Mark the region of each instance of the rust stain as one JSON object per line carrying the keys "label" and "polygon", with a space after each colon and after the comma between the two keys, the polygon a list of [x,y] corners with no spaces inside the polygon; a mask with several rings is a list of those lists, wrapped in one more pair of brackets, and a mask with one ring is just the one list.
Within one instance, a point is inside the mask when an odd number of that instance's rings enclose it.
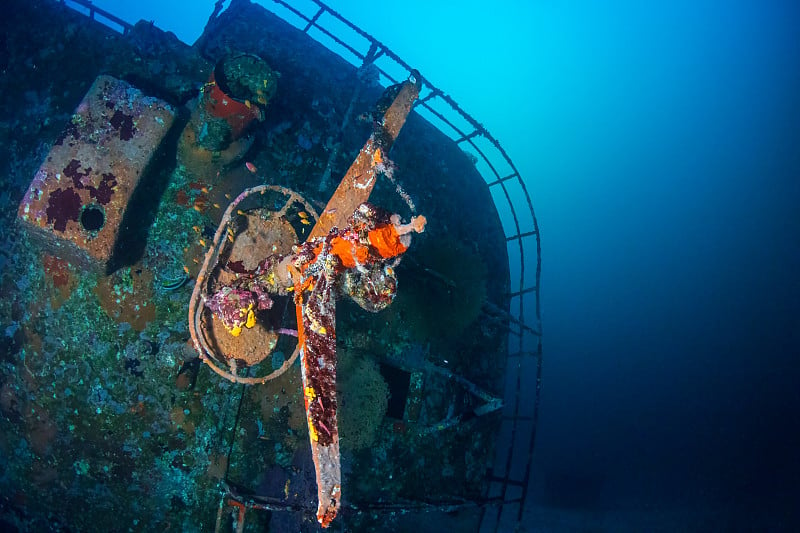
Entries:
{"label": "rust stain", "polygon": [[100,279],[94,291],[98,298],[101,306],[110,318],[119,323],[128,322],[135,331],[142,331],[146,328],[147,324],[156,318],[156,310],[153,302],[153,272],[146,270],[134,265],[131,269],[131,291],[120,290],[121,280],[119,275],[112,275]]}

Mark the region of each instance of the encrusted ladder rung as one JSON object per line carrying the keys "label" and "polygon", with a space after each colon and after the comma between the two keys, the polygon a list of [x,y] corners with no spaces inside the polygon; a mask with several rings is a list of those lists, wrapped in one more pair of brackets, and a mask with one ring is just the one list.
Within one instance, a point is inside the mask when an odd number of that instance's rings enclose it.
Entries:
{"label": "encrusted ladder rung", "polygon": [[518,234],[508,237],[506,237],[506,240],[509,241],[520,239],[531,236],[536,236],[539,232],[535,230],[532,231],[530,231]]}
{"label": "encrusted ladder rung", "polygon": [[511,174],[502,178],[499,178],[496,180],[487,184],[489,188],[490,187],[497,185],[514,178],[519,178],[519,173],[515,172]]}

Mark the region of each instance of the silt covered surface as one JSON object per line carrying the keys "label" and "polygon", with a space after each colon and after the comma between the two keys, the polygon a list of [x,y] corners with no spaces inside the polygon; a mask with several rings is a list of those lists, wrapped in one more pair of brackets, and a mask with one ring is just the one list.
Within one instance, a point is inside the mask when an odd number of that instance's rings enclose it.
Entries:
{"label": "silt covered surface", "polygon": [[[124,37],[55,3],[12,1],[0,25],[0,95],[0,240],[0,463],[0,514],[5,526],[33,530],[62,527],[68,530],[213,530],[220,498],[220,482],[283,502],[288,512],[248,512],[248,528],[275,531],[315,530],[315,489],[298,368],[263,386],[243,387],[231,384],[201,365],[189,341],[186,318],[193,276],[224,205],[245,187],[267,182],[292,188],[323,206],[371,130],[371,123],[351,118],[343,129],[344,113],[353,99],[354,115],[368,115],[383,90],[374,79],[251,3],[234,1],[193,49],[144,22]],[[395,175],[430,222],[426,232],[416,240],[397,270],[400,286],[397,300],[384,312],[371,315],[344,299],[337,308],[340,416],[345,509],[335,523],[358,529],[475,525],[477,511],[426,514],[421,526],[415,513],[404,516],[370,508],[371,502],[480,498],[498,417],[497,413],[438,430],[437,424],[468,412],[479,402],[458,383],[428,369],[440,365],[499,396],[505,349],[503,324],[489,321],[480,309],[486,300],[503,307],[509,280],[505,242],[490,196],[477,172],[458,147],[413,113],[389,155],[398,167]],[[110,275],[83,269],[68,258],[43,251],[13,220],[31,180],[97,76],[111,75],[176,108],[177,120],[146,180],[139,184],[136,216],[126,217],[123,250]],[[277,91],[265,110],[265,121],[254,124],[239,160],[212,153],[206,162],[179,153],[177,137],[216,61],[231,51],[258,54],[279,74]],[[389,181],[380,181],[371,200],[408,218],[410,212]],[[280,344],[262,365],[279,365],[292,351]],[[303,239],[304,226],[294,219],[298,239]]]}

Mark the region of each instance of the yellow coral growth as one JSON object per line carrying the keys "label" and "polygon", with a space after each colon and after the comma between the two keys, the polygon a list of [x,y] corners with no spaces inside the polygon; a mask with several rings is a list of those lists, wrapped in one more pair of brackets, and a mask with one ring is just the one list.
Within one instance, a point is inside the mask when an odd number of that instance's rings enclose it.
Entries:
{"label": "yellow coral growth", "polygon": [[241,309],[239,313],[241,317],[245,317],[244,323],[239,322],[231,327],[225,327],[232,336],[237,337],[241,334],[243,326],[249,329],[255,326],[256,318],[253,308],[253,304],[251,304],[245,309]]}
{"label": "yellow coral growth", "polygon": [[316,394],[313,388],[311,387],[305,387],[304,389],[304,393],[309,402],[311,402],[316,398]]}

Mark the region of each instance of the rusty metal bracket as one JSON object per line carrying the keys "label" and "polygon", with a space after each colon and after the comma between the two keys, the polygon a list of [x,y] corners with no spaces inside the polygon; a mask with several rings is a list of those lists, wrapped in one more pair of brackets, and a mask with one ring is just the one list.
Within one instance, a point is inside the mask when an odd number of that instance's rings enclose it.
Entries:
{"label": "rusty metal bracket", "polygon": [[[419,95],[420,83],[418,79],[406,81],[399,85],[399,91],[379,123],[347,171],[310,234],[309,239],[327,235],[333,226],[341,228],[347,225],[348,218],[362,202],[367,201],[376,182],[378,170],[376,168],[386,157],[404,124],[413,104]],[[391,86],[387,91],[393,90]]]}

